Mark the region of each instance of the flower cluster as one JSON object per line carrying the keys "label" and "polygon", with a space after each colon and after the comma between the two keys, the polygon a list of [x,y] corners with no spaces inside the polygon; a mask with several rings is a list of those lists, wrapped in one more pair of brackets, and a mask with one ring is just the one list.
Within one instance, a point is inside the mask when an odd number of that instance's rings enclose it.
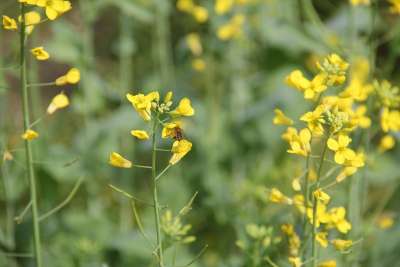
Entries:
{"label": "flower cluster", "polygon": [[198,5],[197,5],[192,1],[194,0],[178,0],[177,3],[177,9],[188,14],[192,15],[196,21],[200,23],[206,23],[209,17],[208,11],[205,7]]}
{"label": "flower cluster", "polygon": [[[25,12],[23,16],[19,16],[17,20],[3,14],[2,21],[3,27],[5,30],[14,31],[25,29],[25,36],[29,36],[33,31],[36,26],[47,20],[42,20],[42,16],[40,12],[39,12],[33,10]],[[41,0],[18,0],[21,4],[40,7],[43,8],[48,19],[54,20],[72,8],[70,1],[56,0],[51,0],[47,1]],[[27,84],[26,87],[37,86],[39,87],[44,86],[64,86],[70,84],[77,84],[80,80],[80,73],[78,69],[72,68],[64,75],[58,78],[54,82],[34,84]],[[68,96],[63,91],[53,97],[47,108],[47,114],[50,115],[61,109],[66,108],[70,103]],[[36,46],[38,47],[31,48],[30,51],[33,57],[40,61],[44,61],[50,59],[50,54],[45,50],[43,46]],[[29,141],[39,138],[39,133],[32,129],[27,129],[21,136],[22,139]]]}
{"label": "flower cluster", "polygon": [[[128,100],[139,115],[145,122],[153,121],[153,125],[161,124],[163,128],[161,132],[161,137],[165,139],[169,138],[173,140],[171,151],[172,155],[169,161],[170,164],[173,165],[180,161],[192,148],[192,143],[184,138],[182,129],[183,121],[179,120],[181,118],[195,115],[195,111],[191,105],[191,101],[187,98],[181,99],[176,107],[172,110],[173,102],[173,93],[169,91],[161,102],[159,92],[154,91],[147,94],[135,94],[137,95],[127,94],[126,96]],[[133,164],[116,152],[110,154],[109,163],[115,167],[126,168],[131,168]],[[141,130],[135,129],[131,131],[131,135],[140,140],[146,140],[150,139],[150,136],[146,130]],[[157,128],[153,126],[151,136],[155,137]]]}

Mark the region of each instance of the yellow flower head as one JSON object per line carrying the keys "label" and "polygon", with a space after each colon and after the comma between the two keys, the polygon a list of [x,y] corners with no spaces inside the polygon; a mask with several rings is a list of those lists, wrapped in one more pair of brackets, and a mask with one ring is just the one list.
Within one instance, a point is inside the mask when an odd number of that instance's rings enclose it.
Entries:
{"label": "yellow flower head", "polygon": [[[319,227],[321,223],[328,223],[330,220],[330,216],[326,210],[326,205],[320,202],[318,202],[316,213],[316,223],[315,227]],[[313,224],[314,220],[313,219],[313,208],[310,207],[306,209],[307,218],[308,217],[311,224]]]}
{"label": "yellow flower head", "polygon": [[200,23],[205,23],[208,19],[208,10],[205,8],[201,6],[194,6],[191,11],[192,14],[196,21]]}
{"label": "yellow flower head", "polygon": [[365,129],[370,127],[371,123],[371,119],[365,115],[367,112],[367,107],[364,105],[360,105],[362,106],[357,107],[355,111],[351,113],[350,124],[354,127],[359,127]]}
{"label": "yellow flower head", "polygon": [[25,131],[26,132],[21,135],[22,139],[29,141],[36,139],[40,136],[39,135],[36,131],[29,129]]}
{"label": "yellow flower head", "polygon": [[173,143],[172,148],[171,150],[173,154],[169,162],[171,163],[169,164],[175,164],[181,160],[191,149],[192,147],[192,143],[185,139],[181,139],[183,140],[177,140]]}
{"label": "yellow flower head", "polygon": [[131,94],[127,94],[126,96],[128,100],[141,117],[146,121],[150,121],[151,119],[151,113],[152,103],[153,101],[158,102],[159,100],[159,93],[157,92],[152,92],[146,95],[142,94],[133,95]]}
{"label": "yellow flower head", "polygon": [[286,196],[280,191],[276,188],[272,188],[269,194],[269,200],[274,203],[287,204],[292,204],[292,200]]}
{"label": "yellow flower head", "polygon": [[[24,18],[25,18],[26,34],[31,34],[36,24],[40,23],[41,19],[41,14],[35,11],[29,11],[31,12],[26,12]],[[19,22],[22,22],[22,18],[20,15],[18,18]]]}
{"label": "yellow flower head", "polygon": [[325,192],[321,189],[318,189],[314,191],[313,194],[316,199],[325,205],[329,203],[330,199],[330,196]]}
{"label": "yellow flower head", "polygon": [[192,0],[178,0],[177,3],[177,9],[183,12],[187,12],[188,13],[192,12],[192,11],[195,6]]}
{"label": "yellow flower head", "polygon": [[17,30],[18,28],[16,20],[5,15],[4,16],[3,14],[2,19],[3,28],[7,30]]}
{"label": "yellow flower head", "polygon": [[71,9],[72,8],[71,3],[70,1],[60,0],[37,0],[36,5],[45,9],[46,16],[51,20],[54,20]]}
{"label": "yellow flower head", "polygon": [[393,136],[389,135],[386,135],[381,138],[379,146],[379,151],[382,153],[393,148],[395,146],[396,142]]}
{"label": "yellow flower head", "polygon": [[3,154],[3,161],[12,161],[14,158],[10,151],[6,150],[5,150]]}
{"label": "yellow flower head", "polygon": [[31,53],[35,56],[37,60],[43,61],[49,59],[50,57],[49,53],[46,51],[45,51],[43,47],[38,47],[31,49]]}
{"label": "yellow flower head", "polygon": [[131,133],[131,135],[141,140],[145,140],[149,139],[149,136],[147,132],[143,130],[133,130],[129,133]]}
{"label": "yellow flower head", "polygon": [[324,261],[318,264],[318,267],[336,267],[337,265],[335,260],[327,260],[325,261]]}
{"label": "yellow flower head", "polygon": [[391,228],[393,226],[394,222],[393,214],[384,213],[378,217],[377,222],[376,222],[379,228],[384,230],[387,229]]}
{"label": "yellow flower head", "polygon": [[182,122],[180,121],[172,121],[174,122],[166,123],[164,126],[162,130],[162,138],[175,138],[177,134],[177,130],[179,133],[182,127]]}
{"label": "yellow flower head", "polygon": [[327,144],[329,149],[335,152],[335,156],[334,158],[336,163],[341,164],[345,164],[343,163],[347,160],[352,160],[356,155],[354,151],[347,147],[350,143],[352,139],[347,136],[340,133],[337,140],[330,138],[328,139]]}
{"label": "yellow flower head", "polygon": [[327,248],[328,246],[328,238],[327,240],[328,233],[326,232],[321,232],[317,233],[317,234],[315,238],[316,240],[322,247]]}
{"label": "yellow flower head", "polygon": [[195,111],[191,105],[191,103],[190,99],[186,98],[183,98],[179,103],[177,108],[169,113],[172,115],[177,116],[193,116],[195,113]]}
{"label": "yellow flower head", "polygon": [[200,58],[197,58],[192,60],[192,67],[195,71],[199,72],[203,72],[205,70],[206,66],[206,61],[205,63],[204,59]]}
{"label": "yellow flower head", "polygon": [[293,124],[293,120],[288,117],[279,109],[275,109],[274,111],[275,113],[275,117],[273,119],[273,123],[276,125],[288,125],[288,126]]}
{"label": "yellow flower head", "polygon": [[395,109],[400,107],[400,88],[396,86],[393,86],[389,81],[385,80],[378,82],[376,79],[373,83],[373,88],[383,106],[387,108],[393,108]]}
{"label": "yellow flower head", "polygon": [[321,72],[325,73],[327,76],[327,85],[340,85],[344,83],[346,79],[346,72],[349,66],[349,64],[340,57],[340,56],[336,54],[332,54],[324,58],[322,62],[317,62],[317,66]]}
{"label": "yellow flower head", "polygon": [[306,90],[306,88],[309,88],[310,86],[310,81],[304,77],[302,72],[299,70],[294,70],[285,78],[286,82],[289,86],[298,90],[302,92]]}
{"label": "yellow flower head", "polygon": [[291,141],[295,140],[295,139],[298,133],[296,128],[292,127],[288,127],[285,133],[284,132],[281,136],[282,139],[290,143]]}
{"label": "yellow flower head", "polygon": [[112,152],[110,155],[109,160],[109,164],[115,167],[122,168],[131,168],[132,166],[132,165],[131,161],[128,160],[123,157],[119,154],[115,152]]}
{"label": "yellow flower head", "polygon": [[323,125],[325,122],[324,116],[323,115],[325,111],[325,107],[323,105],[319,105],[314,111],[311,111],[304,114],[300,119],[302,121],[306,122],[308,127],[312,134],[312,135],[319,136],[323,134],[324,133],[324,129]]}
{"label": "yellow flower head", "polygon": [[354,158],[353,158],[350,160],[346,160],[343,165],[345,166],[343,170],[342,170],[336,178],[337,183],[338,182],[341,182],[346,178],[356,173],[358,169],[359,168],[363,167],[365,164],[365,157],[364,153],[357,153]]}
{"label": "yellow flower head", "polygon": [[62,109],[68,106],[69,105],[69,101],[68,97],[64,93],[60,93],[53,98],[47,109],[47,113],[49,114],[53,114],[56,111],[60,109]]}
{"label": "yellow flower head", "polygon": [[224,41],[226,41],[240,36],[242,32],[241,28],[243,23],[244,23],[245,19],[244,15],[240,14],[236,14],[235,16],[231,18],[231,20],[226,23],[222,25],[218,28],[217,33],[218,38]]}
{"label": "yellow flower head", "polygon": [[298,267],[302,266],[302,262],[300,257],[289,257],[288,260],[292,266],[293,267]]}
{"label": "yellow flower head", "polygon": [[400,0],[388,0],[388,1],[391,5],[389,11],[394,14],[399,15],[400,13]]}
{"label": "yellow flower head", "polygon": [[282,226],[281,224],[281,229],[283,233],[284,233],[288,236],[292,236],[294,233],[294,228],[292,224],[283,224]]}
{"label": "yellow flower head", "polygon": [[234,5],[234,0],[216,0],[215,4],[214,9],[216,13],[216,14],[221,15],[228,13],[233,7]]}
{"label": "yellow flower head", "polygon": [[199,34],[195,33],[191,33],[186,36],[186,41],[187,45],[192,53],[192,54],[196,56],[200,56],[202,54],[203,50]]}
{"label": "yellow flower head", "polygon": [[329,223],[335,227],[336,227],[338,231],[344,234],[348,233],[348,231],[350,231],[352,227],[350,222],[349,222],[345,219],[346,213],[346,211],[344,207],[339,207],[335,208],[332,208],[329,212],[329,216],[330,220]]}
{"label": "yellow flower head", "polygon": [[287,150],[288,153],[295,154],[303,156],[307,156],[310,151],[310,147],[311,135],[310,131],[306,128],[300,131],[298,135],[297,134],[292,137],[293,138],[290,142],[290,149]]}
{"label": "yellow flower head", "polygon": [[309,84],[309,86],[304,89],[304,98],[307,99],[312,100],[317,98],[319,94],[323,92],[327,89],[326,82],[326,75],[322,73],[316,75],[313,79]]}
{"label": "yellow flower head", "polygon": [[387,108],[384,108],[381,115],[381,127],[384,132],[394,131],[395,132],[400,131],[400,111],[394,110],[395,111],[391,111]]}
{"label": "yellow flower head", "polygon": [[77,84],[80,80],[80,71],[76,68],[71,68],[66,74],[58,78],[57,78],[55,82],[57,86],[63,86],[67,84]]}
{"label": "yellow flower head", "polygon": [[338,239],[334,239],[336,240],[332,240],[332,243],[336,249],[340,251],[344,251],[350,248],[353,244],[352,240],[346,240]]}

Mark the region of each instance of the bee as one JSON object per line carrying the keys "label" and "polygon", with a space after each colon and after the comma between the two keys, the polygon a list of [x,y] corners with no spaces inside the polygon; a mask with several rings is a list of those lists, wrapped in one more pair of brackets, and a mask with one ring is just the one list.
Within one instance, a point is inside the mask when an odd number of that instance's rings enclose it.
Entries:
{"label": "bee", "polygon": [[175,127],[174,129],[174,133],[173,138],[174,139],[178,141],[182,140],[184,136],[183,134],[183,130],[179,127]]}

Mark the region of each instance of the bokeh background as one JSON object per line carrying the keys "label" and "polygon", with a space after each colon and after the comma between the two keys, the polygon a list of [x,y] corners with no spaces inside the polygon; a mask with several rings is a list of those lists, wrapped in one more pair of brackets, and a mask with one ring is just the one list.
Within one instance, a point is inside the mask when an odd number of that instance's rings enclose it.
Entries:
{"label": "bokeh background", "polygon": [[[77,86],[30,88],[34,119],[44,118],[35,126],[42,136],[34,142],[35,165],[39,190],[39,211],[44,213],[64,200],[79,179],[84,181],[67,206],[41,224],[46,266],[57,267],[83,266],[153,266],[151,251],[137,229],[128,201],[107,185],[113,184],[140,198],[152,202],[149,171],[140,169],[120,170],[107,165],[110,151],[119,151],[140,165],[150,162],[150,142],[136,142],[129,134],[130,129],[147,127],[125,99],[126,92],[174,91],[175,100],[187,95],[192,100],[197,115],[185,123],[185,134],[194,144],[193,150],[163,177],[160,184],[161,204],[166,205],[175,213],[186,204],[195,191],[199,193],[185,221],[193,226],[190,233],[197,237],[197,242],[177,248],[179,267],[189,261],[207,244],[207,252],[191,266],[220,267],[252,266],[248,256],[236,246],[236,240],[247,240],[245,226],[250,223],[272,226],[275,232],[279,232],[279,225],[291,219],[291,213],[280,206],[266,202],[259,188],[276,186],[289,192],[291,179],[301,170],[302,162],[286,153],[287,145],[279,136],[284,129],[272,125],[273,109],[279,107],[294,118],[303,112],[307,106],[299,94],[285,85],[284,78],[291,70],[298,68],[312,75],[319,57],[335,51],[350,61],[357,57],[367,58],[371,63],[371,76],[399,84],[400,16],[390,13],[388,1],[371,1],[373,5],[352,7],[346,0],[301,1],[289,0],[238,0],[233,9],[224,14],[216,14],[213,1],[193,1],[204,10],[195,15],[178,9],[175,0],[74,0],[72,10],[56,21],[37,26],[29,42],[30,47],[44,45],[51,55],[51,60],[44,62],[29,61],[29,75],[31,83],[52,81],[72,67],[80,68],[82,78]],[[25,175],[23,145],[21,141],[22,120],[18,74],[18,36],[14,33],[0,30],[0,149],[13,151],[14,160],[1,162],[0,213],[0,267],[33,266],[29,257],[11,257],[9,253],[31,253],[31,213],[27,213],[19,225],[14,220],[29,203],[28,181]],[[366,169],[354,178],[362,181],[365,195],[361,210],[361,220],[353,228],[364,240],[355,253],[361,262],[353,266],[371,267],[400,266],[400,225],[397,220],[399,208],[399,148],[373,158]],[[71,107],[50,117],[43,116],[50,99],[61,90],[71,96]],[[152,237],[154,228],[152,207],[138,204],[145,230]],[[334,191],[334,203],[348,206],[351,183],[350,179]],[[268,249],[269,256],[280,266],[288,266],[284,245],[277,244]],[[17,0],[1,0],[0,13],[18,17]],[[386,230],[376,226],[376,218],[385,213],[394,215],[395,224]],[[230,36],[221,36],[220,27],[237,21]],[[167,163],[169,154],[160,156],[161,163]],[[199,40],[188,39],[194,32]],[[335,252],[328,250],[327,254],[335,256]]]}

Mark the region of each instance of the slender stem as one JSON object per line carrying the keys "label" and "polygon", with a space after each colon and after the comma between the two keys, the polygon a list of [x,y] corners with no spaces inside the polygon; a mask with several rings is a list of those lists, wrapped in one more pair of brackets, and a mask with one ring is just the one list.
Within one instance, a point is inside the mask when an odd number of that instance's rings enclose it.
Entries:
{"label": "slender stem", "polygon": [[27,84],[27,87],[43,87],[50,86],[54,86],[57,84],[54,82],[46,82],[44,83],[33,83]]}
{"label": "slender stem", "polygon": [[[316,239],[317,229],[316,225],[317,221],[318,199],[313,195],[313,217],[312,242],[312,265],[313,267],[317,267],[318,262],[317,247],[317,243]],[[327,150],[327,141],[329,137],[329,135],[328,134],[325,140],[324,138],[324,145],[320,160],[319,166],[318,168],[316,185],[315,189],[320,187],[320,179],[324,162],[324,160]]]}
{"label": "slender stem", "polygon": [[[42,267],[41,249],[40,236],[40,232],[38,211],[38,207],[35,177],[31,144],[28,140],[25,140],[26,166],[28,173],[30,188],[30,195],[32,203],[32,214],[33,216],[32,221],[33,225],[34,248],[34,252],[36,267]],[[24,131],[28,130],[30,123],[30,113],[28,97],[27,82],[26,64],[25,55],[25,38],[26,40],[25,31],[25,23],[24,19],[25,15],[25,4],[21,3],[20,6],[20,14],[22,19],[21,23],[20,36],[20,61],[21,69],[20,67],[21,89],[23,107],[24,127]]]}
{"label": "slender stem", "polygon": [[157,177],[156,171],[157,153],[156,147],[157,147],[156,137],[156,133],[158,124],[158,120],[154,118],[153,118],[152,141],[152,169],[153,191],[153,195],[154,211],[156,228],[157,240],[157,246],[156,253],[158,257],[159,264],[157,265],[160,267],[164,267],[163,254],[162,241],[160,221],[159,206],[158,198]]}
{"label": "slender stem", "polygon": [[[307,156],[306,161],[306,171],[304,177],[304,190],[303,194],[304,198],[304,202],[305,212],[303,217],[302,234],[302,240],[303,238],[302,246],[306,246],[305,240],[307,228],[307,214],[306,210],[307,210],[309,204],[308,202],[309,196],[309,172],[310,158],[311,150],[310,152]],[[306,254],[306,250],[304,248],[304,254]]]}

